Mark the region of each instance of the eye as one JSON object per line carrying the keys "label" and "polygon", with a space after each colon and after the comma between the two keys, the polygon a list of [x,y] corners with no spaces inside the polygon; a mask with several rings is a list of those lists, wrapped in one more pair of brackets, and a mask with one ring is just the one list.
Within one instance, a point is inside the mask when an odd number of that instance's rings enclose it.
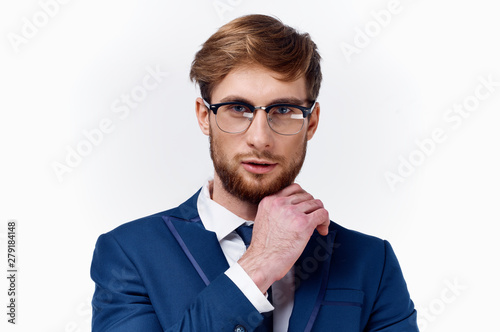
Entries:
{"label": "eye", "polygon": [[245,105],[239,104],[230,104],[232,105],[228,105],[228,110],[238,113],[250,112],[250,110]]}
{"label": "eye", "polygon": [[298,108],[293,106],[294,105],[275,105],[270,112],[270,115],[274,116],[278,116],[281,118],[290,118],[295,119],[300,117],[302,119],[303,115],[302,111]]}
{"label": "eye", "polygon": [[283,115],[288,114],[292,112],[293,112],[293,110],[286,106],[280,106],[275,109],[274,113]]}

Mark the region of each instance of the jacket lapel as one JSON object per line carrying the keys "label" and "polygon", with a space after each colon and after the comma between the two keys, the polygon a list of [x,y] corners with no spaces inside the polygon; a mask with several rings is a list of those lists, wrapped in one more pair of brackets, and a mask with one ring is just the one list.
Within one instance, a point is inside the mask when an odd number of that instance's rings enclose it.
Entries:
{"label": "jacket lapel", "polygon": [[289,323],[289,332],[307,331],[311,330],[320,308],[326,289],[329,274],[336,231],[331,228],[328,236],[322,236],[315,231],[304,251],[295,264],[295,276],[296,288],[294,300],[294,306]]}
{"label": "jacket lapel", "polygon": [[205,229],[199,217],[197,209],[197,199],[200,192],[200,190],[187,201],[176,208],[168,211],[163,217],[168,227],[185,253],[188,257],[200,276],[205,275],[209,282],[212,281],[229,268],[228,263],[223,253],[215,233]]}

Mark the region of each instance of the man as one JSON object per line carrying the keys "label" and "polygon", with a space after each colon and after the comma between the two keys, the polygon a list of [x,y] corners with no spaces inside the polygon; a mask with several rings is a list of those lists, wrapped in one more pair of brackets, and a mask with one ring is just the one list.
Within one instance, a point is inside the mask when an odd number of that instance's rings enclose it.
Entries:
{"label": "man", "polygon": [[418,331],[415,311],[395,255],[387,242],[346,229],[330,221],[323,204],[294,182],[305,158],[307,141],[313,137],[318,125],[321,106],[316,101],[321,81],[320,57],[308,34],[301,34],[270,16],[252,15],[236,19],[222,27],[205,42],[192,64],[191,79],[199,84],[202,98],[196,99],[196,115],[202,132],[209,136],[211,156],[216,174],[195,195],[179,207],[125,224],[100,237],[96,245],[91,271],[96,288],[93,300],[93,331],[384,331],[389,332]]}

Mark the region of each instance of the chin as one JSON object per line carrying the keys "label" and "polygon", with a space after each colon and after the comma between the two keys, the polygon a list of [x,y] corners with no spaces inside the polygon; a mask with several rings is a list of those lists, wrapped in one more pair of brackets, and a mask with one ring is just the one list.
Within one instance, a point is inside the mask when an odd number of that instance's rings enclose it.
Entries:
{"label": "chin", "polygon": [[294,182],[286,181],[279,177],[266,174],[258,174],[248,173],[243,176],[240,176],[237,181],[239,185],[232,187],[232,193],[241,200],[249,202],[257,205],[263,198],[274,194],[291,184]]}

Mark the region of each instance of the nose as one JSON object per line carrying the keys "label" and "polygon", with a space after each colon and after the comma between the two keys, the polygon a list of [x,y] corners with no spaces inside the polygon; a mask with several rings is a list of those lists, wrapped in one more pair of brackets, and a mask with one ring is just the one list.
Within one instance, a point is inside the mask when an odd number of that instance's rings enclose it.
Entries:
{"label": "nose", "polygon": [[258,109],[254,111],[254,117],[251,124],[245,133],[247,144],[252,147],[258,150],[264,150],[269,149],[272,145],[274,137],[271,129],[268,124],[267,117],[267,113],[263,110]]}

